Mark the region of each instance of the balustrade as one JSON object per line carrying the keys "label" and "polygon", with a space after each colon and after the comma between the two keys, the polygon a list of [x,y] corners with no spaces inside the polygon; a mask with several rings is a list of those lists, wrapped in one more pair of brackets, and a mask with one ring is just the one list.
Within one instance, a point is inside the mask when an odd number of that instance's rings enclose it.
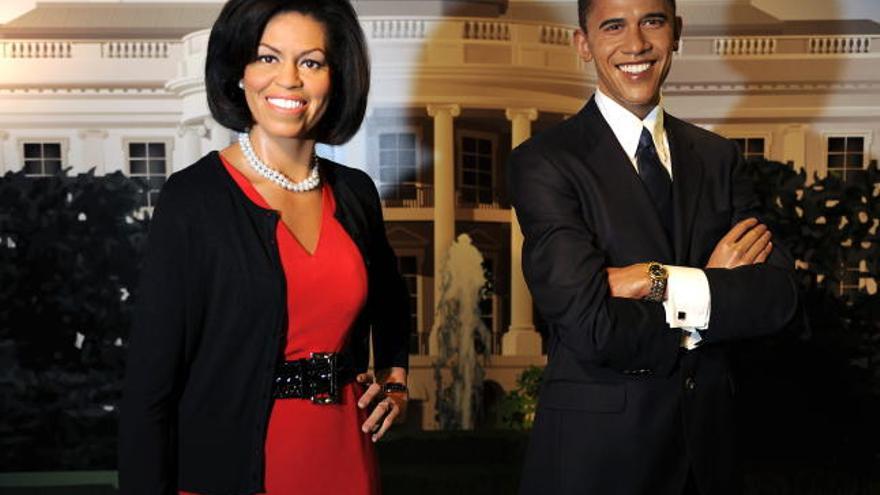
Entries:
{"label": "balustrade", "polygon": [[812,37],[809,41],[809,49],[810,53],[819,54],[843,54],[866,53],[870,52],[871,44],[871,38],[866,36],[848,36],[844,37]]}
{"label": "balustrade", "polygon": [[101,44],[101,54],[103,58],[146,58],[150,59],[155,58],[168,58],[169,54],[169,43],[158,41],[114,41]]}
{"label": "balustrade", "polygon": [[46,58],[50,59],[71,58],[72,54],[72,43],[67,41],[11,41],[2,43],[2,51],[0,51],[5,58],[28,59],[41,59]]}
{"label": "balustrade", "polygon": [[418,19],[378,19],[376,20],[367,20],[363,21],[363,26],[365,31],[370,38],[377,39],[420,39],[425,37],[426,33],[426,24],[424,20]]}
{"label": "balustrade", "polygon": [[565,46],[569,46],[572,44],[572,40],[574,29],[556,26],[541,26],[540,38],[540,42],[546,44]]}
{"label": "balustrade", "polygon": [[467,21],[464,25],[464,38],[469,39],[499,41],[510,41],[510,23],[504,22],[476,21]]}
{"label": "balustrade", "polygon": [[773,38],[741,37],[734,37],[730,38],[719,38],[714,40],[714,54],[723,56],[734,55],[768,55],[776,53],[777,44],[777,40]]}

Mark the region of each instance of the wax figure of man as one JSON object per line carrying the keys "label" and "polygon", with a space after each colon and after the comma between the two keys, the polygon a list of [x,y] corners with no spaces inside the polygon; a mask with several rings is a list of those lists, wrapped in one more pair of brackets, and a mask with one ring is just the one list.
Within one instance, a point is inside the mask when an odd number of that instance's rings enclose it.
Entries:
{"label": "wax figure of man", "polygon": [[508,173],[513,202],[524,234],[523,270],[537,308],[549,324],[548,364],[520,489],[522,494],[726,494],[740,491],[732,419],[733,385],[726,353],[729,342],[779,332],[798,311],[792,259],[781,246],[771,243],[769,230],[759,222],[758,201],[744,172],[742,156],[734,143],[664,113],[659,95],[679,40],[682,21],[676,17],[674,0],[579,0],[581,30],[574,41],[582,59],[595,65],[599,89],[577,115],[525,142],[511,154]]}

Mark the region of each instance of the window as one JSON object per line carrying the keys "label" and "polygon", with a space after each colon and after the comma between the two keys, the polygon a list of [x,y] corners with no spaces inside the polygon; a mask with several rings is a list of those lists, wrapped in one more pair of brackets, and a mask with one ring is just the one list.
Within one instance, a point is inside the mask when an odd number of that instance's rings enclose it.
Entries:
{"label": "window", "polygon": [[755,158],[766,158],[765,145],[765,138],[761,137],[746,137],[744,138],[733,138],[732,140],[739,148],[745,159],[747,160]]}
{"label": "window", "polygon": [[460,157],[459,161],[460,179],[459,197],[462,204],[467,205],[494,204],[494,157],[495,143],[494,136],[474,133],[468,133],[461,136],[459,149]]}
{"label": "window", "polygon": [[[854,182],[862,178],[864,173],[866,140],[865,136],[827,136],[827,170],[829,176],[838,178],[845,183]],[[858,291],[861,283],[860,264],[845,264],[841,269],[840,295]]]}
{"label": "window", "polygon": [[864,173],[865,141],[865,136],[842,136],[836,137],[832,136],[827,138],[827,168],[829,176],[836,177],[845,182],[850,182],[856,180],[860,175]]}
{"label": "window", "polygon": [[414,354],[428,354],[428,348],[427,335],[420,332],[418,317],[419,301],[418,267],[418,258],[415,256],[398,256],[398,267],[406,285],[409,297],[410,325],[409,353]]}
{"label": "window", "polygon": [[144,190],[144,195],[141,202],[142,207],[152,207],[156,205],[159,193],[167,178],[168,164],[167,147],[165,142],[128,142],[128,160],[130,176],[141,180]]}
{"label": "window", "polygon": [[417,147],[418,137],[415,132],[384,132],[379,134],[379,187],[381,198],[390,202],[417,199],[419,186],[417,170],[418,164]]}
{"label": "window", "polygon": [[60,142],[23,142],[23,149],[24,173],[30,177],[43,177],[55,175],[62,170],[62,147]]}

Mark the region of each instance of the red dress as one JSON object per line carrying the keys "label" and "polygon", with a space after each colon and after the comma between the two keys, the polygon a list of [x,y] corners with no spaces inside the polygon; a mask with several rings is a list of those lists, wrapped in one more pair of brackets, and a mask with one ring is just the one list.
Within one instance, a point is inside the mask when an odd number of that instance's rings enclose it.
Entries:
{"label": "red dress", "polygon": [[[302,399],[282,399],[274,401],[269,422],[265,447],[266,462],[265,479],[266,495],[302,494],[371,495],[380,493],[375,450],[369,436],[360,429],[367,416],[366,411],[357,408],[357,400],[362,387],[352,381],[341,389],[341,404],[317,405]],[[282,221],[278,222],[276,236],[287,285],[288,334],[285,355],[287,360],[308,358],[312,352],[339,352],[356,317],[366,301],[367,275],[363,260],[356,246],[334,216],[335,202],[329,186],[325,183],[322,188],[322,217],[318,243],[313,254],[309,254]],[[259,206],[269,209],[269,205],[241,173],[224,160],[225,167],[248,197]]]}

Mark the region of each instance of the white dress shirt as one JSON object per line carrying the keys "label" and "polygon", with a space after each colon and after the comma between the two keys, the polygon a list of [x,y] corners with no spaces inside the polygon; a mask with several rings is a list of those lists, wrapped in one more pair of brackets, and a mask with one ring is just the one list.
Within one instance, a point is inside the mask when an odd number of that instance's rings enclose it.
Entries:
{"label": "white dress shirt", "polygon": [[[698,268],[673,266],[666,266],[668,277],[666,299],[663,303],[667,322],[671,328],[678,328],[683,330],[682,346],[691,350],[702,340],[699,333],[695,331],[708,328],[711,305],[711,297],[708,282],[704,272]],[[638,174],[638,169],[636,153],[643,126],[651,133],[659,158],[672,179],[672,167],[669,145],[663,122],[664,116],[661,101],[644,119],[640,119],[615,101],[597,89],[595,99],[601,114],[609,125],[621,146]]]}

